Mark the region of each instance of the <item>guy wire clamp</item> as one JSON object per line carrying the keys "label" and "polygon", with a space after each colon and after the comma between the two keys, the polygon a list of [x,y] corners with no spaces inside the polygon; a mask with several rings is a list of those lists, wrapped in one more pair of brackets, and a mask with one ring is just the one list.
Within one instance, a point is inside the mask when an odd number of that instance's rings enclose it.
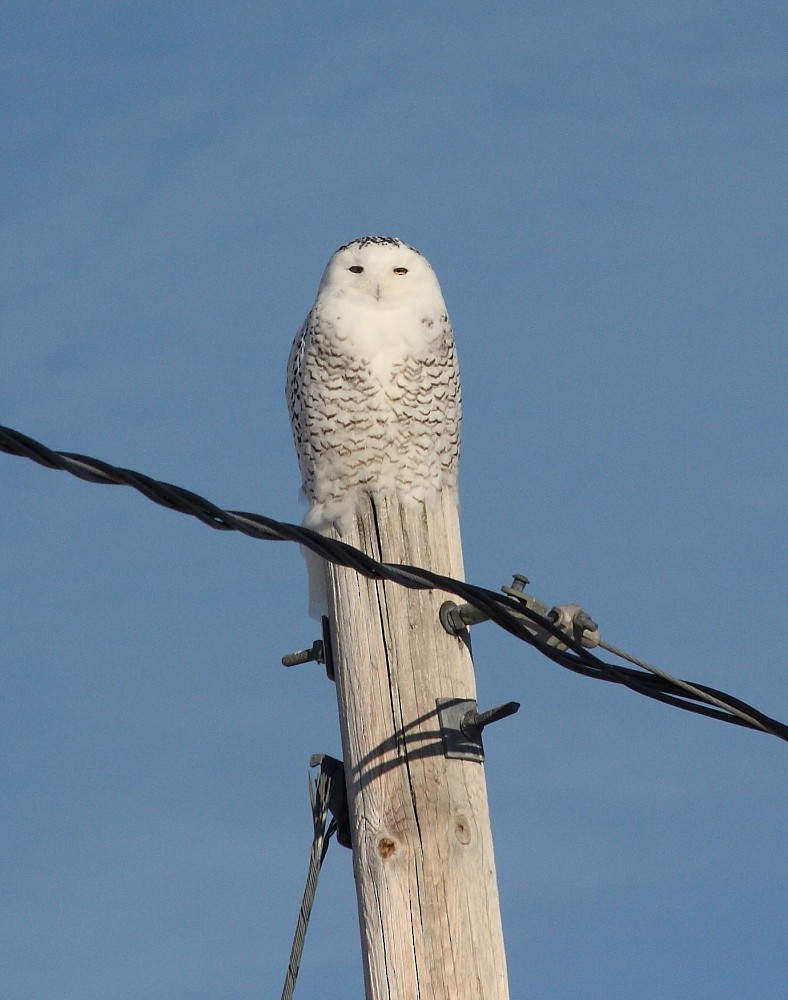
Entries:
{"label": "guy wire clamp", "polygon": [[[515,573],[511,586],[502,586],[502,592],[523,604],[530,610],[548,619],[559,629],[587,648],[593,648],[600,643],[599,627],[578,604],[568,604],[555,606],[548,610],[548,606],[533,595],[526,593],[524,589],[530,582],[527,577]],[[452,601],[445,601],[438,612],[441,623],[446,632],[458,636],[468,627],[488,619],[486,614],[470,604],[459,605]],[[564,650],[567,646],[559,639],[525,616],[518,616],[526,628],[547,644]]]}
{"label": "guy wire clamp", "polygon": [[343,762],[326,754],[313,754],[310,758],[310,767],[319,767],[328,784],[327,803],[336,827],[336,838],[338,843],[347,848],[351,848],[351,835],[345,775]]}

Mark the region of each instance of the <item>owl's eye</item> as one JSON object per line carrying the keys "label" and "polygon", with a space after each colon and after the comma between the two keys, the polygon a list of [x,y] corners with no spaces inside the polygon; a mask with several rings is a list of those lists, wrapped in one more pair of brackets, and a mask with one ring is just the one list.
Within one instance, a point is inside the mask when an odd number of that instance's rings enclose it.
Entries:
{"label": "owl's eye", "polygon": [[403,275],[408,273],[408,269],[404,267],[397,267],[393,269],[393,273],[399,275]]}
{"label": "owl's eye", "polygon": [[359,274],[363,272],[364,268],[358,265],[353,265],[348,268],[349,271],[355,274]]}

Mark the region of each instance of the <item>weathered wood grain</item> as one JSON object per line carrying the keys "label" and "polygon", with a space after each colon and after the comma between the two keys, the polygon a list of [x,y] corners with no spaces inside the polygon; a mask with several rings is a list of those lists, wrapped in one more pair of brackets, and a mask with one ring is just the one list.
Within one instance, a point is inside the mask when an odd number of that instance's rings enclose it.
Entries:
{"label": "weathered wood grain", "polygon": [[[471,655],[465,641],[447,634],[439,624],[438,609],[448,595],[368,580],[347,569],[326,566],[342,740],[349,795],[354,860],[368,1000],[504,1000],[508,994],[498,898],[483,764],[445,758],[436,710],[437,697],[476,698]],[[461,579],[463,572],[456,495],[445,490],[435,511],[385,498],[367,503],[345,540],[383,561],[414,564]]]}

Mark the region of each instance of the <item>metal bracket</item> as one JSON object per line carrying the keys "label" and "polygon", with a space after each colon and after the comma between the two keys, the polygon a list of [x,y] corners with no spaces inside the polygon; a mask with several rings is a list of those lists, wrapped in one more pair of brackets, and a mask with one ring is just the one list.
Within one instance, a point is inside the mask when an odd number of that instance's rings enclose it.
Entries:
{"label": "metal bracket", "polygon": [[333,649],[331,641],[330,624],[328,616],[322,616],[321,621],[322,635],[323,657],[322,662],[324,663],[328,679],[334,681],[335,679],[335,674],[333,656]]}
{"label": "metal bracket", "polygon": [[482,731],[486,725],[514,714],[519,710],[520,704],[516,702],[508,702],[482,713],[477,712],[477,701],[470,699],[442,698],[436,700],[444,747],[444,753],[447,758],[469,760],[479,762],[484,761],[484,752],[482,740]]}
{"label": "metal bracket", "polygon": [[347,848],[352,848],[347,794],[343,762],[325,754],[313,754],[310,758],[310,767],[319,767],[329,780],[328,807],[336,825],[336,838],[338,843]]}
{"label": "metal bracket", "polygon": [[[598,626],[579,605],[571,604],[555,606],[548,610],[548,606],[523,589],[531,582],[524,576],[515,573],[511,586],[503,586],[502,591],[532,611],[548,619],[559,629],[587,648],[592,648],[599,645],[600,637]],[[444,630],[451,635],[460,636],[467,627],[489,619],[486,614],[470,604],[459,605],[452,601],[444,601],[439,610],[439,617]],[[561,640],[526,616],[515,613],[525,628],[548,645],[561,649],[568,648]]]}
{"label": "metal bracket", "polygon": [[293,652],[282,657],[282,665],[290,667],[314,661],[325,665],[327,675],[330,680],[334,680],[334,668],[329,621],[324,615],[321,620],[322,630],[322,638],[314,641],[310,648]]}

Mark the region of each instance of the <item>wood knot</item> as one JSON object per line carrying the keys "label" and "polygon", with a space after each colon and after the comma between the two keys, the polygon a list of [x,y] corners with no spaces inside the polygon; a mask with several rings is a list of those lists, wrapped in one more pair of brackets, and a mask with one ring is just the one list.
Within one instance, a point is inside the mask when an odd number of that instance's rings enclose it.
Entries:
{"label": "wood knot", "polygon": [[455,835],[457,839],[461,844],[466,845],[471,841],[471,830],[470,825],[466,817],[461,814],[454,816],[454,825]]}
{"label": "wood knot", "polygon": [[377,848],[379,856],[384,860],[389,859],[396,851],[396,842],[389,837],[383,836],[378,840]]}

